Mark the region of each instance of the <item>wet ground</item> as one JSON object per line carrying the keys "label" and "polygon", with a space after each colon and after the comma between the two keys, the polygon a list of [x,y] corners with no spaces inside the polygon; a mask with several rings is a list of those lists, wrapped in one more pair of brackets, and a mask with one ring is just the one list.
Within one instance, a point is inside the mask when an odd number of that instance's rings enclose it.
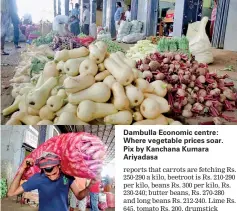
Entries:
{"label": "wet ground", "polygon": [[[11,92],[12,88],[10,86],[9,80],[13,77],[15,68],[18,64],[20,60],[20,54],[23,49],[24,51],[25,44],[22,43],[21,45],[23,48],[19,50],[15,50],[13,44],[7,42],[6,47],[6,51],[10,53],[10,56],[1,56],[1,75],[2,79],[1,88],[1,105],[2,109],[6,108],[7,106],[11,105],[14,100],[11,96]],[[209,66],[210,71],[215,71],[220,75],[224,74],[228,74],[235,84],[236,89],[237,87],[237,52],[226,51],[219,49],[214,49],[212,50],[214,57],[214,63]],[[211,120],[213,118],[202,117],[198,118],[184,119],[183,120],[185,124],[198,124],[198,122],[203,122]],[[121,46],[127,51],[131,45],[121,43]],[[4,118],[6,117],[1,116],[1,124],[5,124],[9,118]],[[237,111],[235,112],[227,112],[227,115],[237,117]],[[230,66],[234,68],[230,71],[228,70],[224,71],[222,70]],[[231,124],[233,123],[224,122],[227,124]]]}

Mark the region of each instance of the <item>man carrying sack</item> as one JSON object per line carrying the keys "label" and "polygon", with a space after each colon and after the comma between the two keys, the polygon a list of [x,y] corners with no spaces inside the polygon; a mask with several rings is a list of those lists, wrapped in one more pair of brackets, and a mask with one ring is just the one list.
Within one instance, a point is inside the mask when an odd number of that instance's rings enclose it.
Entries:
{"label": "man carrying sack", "polygon": [[97,181],[94,179],[91,180],[89,186],[84,189],[80,191],[75,181],[75,178],[64,174],[61,170],[61,160],[59,156],[53,153],[44,152],[39,159],[36,160],[36,165],[41,169],[41,173],[37,173],[32,176],[28,181],[21,185],[20,184],[21,179],[23,175],[28,168],[34,165],[33,159],[26,159],[18,173],[11,184],[7,195],[10,197],[14,196],[37,189],[39,193],[39,211],[68,211],[68,195],[70,188],[78,200],[81,200],[88,196],[90,187],[94,185]]}

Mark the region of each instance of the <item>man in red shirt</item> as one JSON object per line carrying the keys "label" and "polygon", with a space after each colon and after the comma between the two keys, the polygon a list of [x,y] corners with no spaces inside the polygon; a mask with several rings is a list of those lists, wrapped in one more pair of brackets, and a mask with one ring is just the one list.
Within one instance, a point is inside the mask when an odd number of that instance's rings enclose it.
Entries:
{"label": "man in red shirt", "polygon": [[92,185],[91,185],[89,189],[90,193],[90,199],[91,211],[99,211],[98,206],[99,197],[101,182],[100,178],[99,180]]}

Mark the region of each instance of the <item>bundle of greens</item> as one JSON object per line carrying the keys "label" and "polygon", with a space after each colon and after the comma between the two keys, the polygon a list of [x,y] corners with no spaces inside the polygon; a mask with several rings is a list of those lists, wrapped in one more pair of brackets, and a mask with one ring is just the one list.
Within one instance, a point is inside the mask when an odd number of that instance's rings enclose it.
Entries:
{"label": "bundle of greens", "polygon": [[33,60],[32,58],[31,64],[30,71],[30,75],[31,79],[35,74],[38,74],[43,70],[46,63],[47,62],[43,62],[36,58],[35,58]]}
{"label": "bundle of greens", "polygon": [[0,191],[0,197],[1,199],[5,197],[6,197],[7,193],[7,182],[5,178],[0,178],[0,189],[1,193]]}
{"label": "bundle of greens", "polygon": [[182,38],[167,38],[165,37],[161,38],[159,42],[157,47],[158,51],[162,53],[167,52],[177,52],[186,54],[190,56],[189,46],[189,42],[187,38],[184,36],[180,37]]}
{"label": "bundle of greens", "polygon": [[45,44],[49,44],[53,42],[53,38],[55,34],[53,31],[44,36],[40,36],[40,37],[34,40],[32,44],[36,45],[37,46],[43,45]]}
{"label": "bundle of greens", "polygon": [[108,52],[110,53],[114,53],[119,51],[125,53],[124,49],[117,43],[113,41],[110,39],[103,38],[101,39],[100,40],[106,43],[108,48],[107,49]]}

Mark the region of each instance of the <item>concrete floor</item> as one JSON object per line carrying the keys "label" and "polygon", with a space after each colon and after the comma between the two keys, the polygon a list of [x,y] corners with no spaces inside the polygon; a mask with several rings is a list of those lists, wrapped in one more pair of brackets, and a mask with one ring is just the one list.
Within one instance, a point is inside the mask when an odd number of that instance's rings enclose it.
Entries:
{"label": "concrete floor", "polygon": [[[12,43],[6,43],[6,51],[10,53],[10,56],[1,56],[1,94],[2,110],[10,105],[11,105],[14,100],[11,96],[11,92],[12,88],[10,86],[9,80],[13,77],[15,68],[20,60],[20,52],[24,49],[25,45],[24,43],[21,44],[23,48],[19,50],[15,50]],[[214,57],[214,63],[209,65],[210,71],[214,71],[221,75],[228,74],[235,84],[236,89],[237,87],[237,52],[226,51],[219,49],[212,49]],[[197,117],[199,118],[182,119],[183,124],[189,124],[194,125],[200,122],[207,122],[213,119],[210,117]],[[225,112],[224,114],[237,118],[237,111],[233,112]],[[234,71],[223,71],[223,69],[231,64],[234,68]],[[9,118],[9,117],[4,118],[1,114],[1,124],[5,124]],[[120,45],[127,51],[131,45],[121,43]],[[237,124],[237,123],[224,122],[227,124]]]}
{"label": "concrete floor", "polygon": [[[18,203],[16,203],[16,198],[6,198],[2,200],[1,201],[1,208],[0,210],[3,211],[38,211],[38,208],[32,207],[28,205],[22,205]],[[109,208],[111,209],[106,209],[106,211],[115,211],[115,209],[113,208]],[[91,210],[89,209],[87,209],[87,211]]]}

